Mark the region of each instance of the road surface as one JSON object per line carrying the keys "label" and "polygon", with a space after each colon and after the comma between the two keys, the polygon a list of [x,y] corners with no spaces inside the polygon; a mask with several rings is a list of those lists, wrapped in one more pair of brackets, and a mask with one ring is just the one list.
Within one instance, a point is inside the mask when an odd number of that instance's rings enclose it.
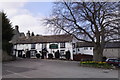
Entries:
{"label": "road surface", "polygon": [[19,60],[7,62],[4,62],[2,66],[3,67],[2,76],[4,78],[118,78],[118,71],[116,70],[108,70],[108,73],[105,73],[104,71],[105,69],[92,68],[86,67],[81,67],[79,64],[79,62],[73,61],[56,60],[49,60],[45,59],[47,60],[35,59],[19,59]]}

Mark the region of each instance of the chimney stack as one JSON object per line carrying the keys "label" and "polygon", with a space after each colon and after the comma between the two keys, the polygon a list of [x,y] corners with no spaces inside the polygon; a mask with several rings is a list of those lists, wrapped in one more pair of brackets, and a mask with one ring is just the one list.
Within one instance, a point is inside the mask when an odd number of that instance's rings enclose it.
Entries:
{"label": "chimney stack", "polygon": [[27,40],[30,36],[30,31],[28,29],[28,32],[26,34]]}
{"label": "chimney stack", "polygon": [[15,30],[18,31],[19,31],[19,26],[17,25],[15,25]]}

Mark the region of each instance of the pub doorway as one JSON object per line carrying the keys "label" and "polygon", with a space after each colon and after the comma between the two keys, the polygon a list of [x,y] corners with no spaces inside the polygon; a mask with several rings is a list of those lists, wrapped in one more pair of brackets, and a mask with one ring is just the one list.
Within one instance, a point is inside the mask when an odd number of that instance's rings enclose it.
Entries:
{"label": "pub doorway", "polygon": [[18,57],[22,57],[23,53],[23,50],[18,50]]}

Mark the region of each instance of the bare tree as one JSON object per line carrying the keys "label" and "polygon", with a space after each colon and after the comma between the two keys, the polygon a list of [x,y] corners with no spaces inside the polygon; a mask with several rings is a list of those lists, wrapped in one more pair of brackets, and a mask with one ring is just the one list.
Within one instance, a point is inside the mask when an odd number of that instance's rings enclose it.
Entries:
{"label": "bare tree", "polygon": [[58,2],[54,3],[53,11],[51,16],[50,17],[45,19],[45,23],[51,27],[54,27],[54,29],[56,32],[60,32],[61,30],[67,33],[72,35],[73,36],[78,40],[88,42],[92,42],[94,45],[93,55],[93,59],[96,61],[101,61],[103,56],[103,52],[106,43],[111,41],[118,40],[120,39],[118,31],[119,31],[119,27],[118,26],[120,22],[120,17],[118,8],[119,4],[119,2],[67,2],[63,1],[65,2]]}

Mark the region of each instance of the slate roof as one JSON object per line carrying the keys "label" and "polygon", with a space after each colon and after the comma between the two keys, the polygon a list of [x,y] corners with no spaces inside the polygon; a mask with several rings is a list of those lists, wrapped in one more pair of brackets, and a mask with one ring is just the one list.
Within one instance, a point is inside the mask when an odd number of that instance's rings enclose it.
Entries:
{"label": "slate roof", "polygon": [[93,47],[95,46],[91,43],[83,42],[77,42],[77,47],[76,45],[77,49],[79,47]]}
{"label": "slate roof", "polygon": [[[105,47],[106,48],[120,48],[120,42],[110,42],[106,44]],[[77,42],[77,48],[84,47],[94,47],[93,43],[81,42]]]}
{"label": "slate roof", "polygon": [[120,42],[109,42],[108,45],[107,43],[105,47],[108,48],[120,48]]}
{"label": "slate roof", "polygon": [[24,36],[26,35],[22,32],[21,34],[20,32],[20,36]]}
{"label": "slate roof", "polygon": [[70,35],[51,35],[45,36],[39,35],[41,36],[31,36],[27,39],[26,37],[22,37],[18,38],[16,42],[13,43],[16,44],[23,44],[36,43],[48,43],[57,42],[55,43],[60,42],[71,42],[72,40],[72,36]]}

